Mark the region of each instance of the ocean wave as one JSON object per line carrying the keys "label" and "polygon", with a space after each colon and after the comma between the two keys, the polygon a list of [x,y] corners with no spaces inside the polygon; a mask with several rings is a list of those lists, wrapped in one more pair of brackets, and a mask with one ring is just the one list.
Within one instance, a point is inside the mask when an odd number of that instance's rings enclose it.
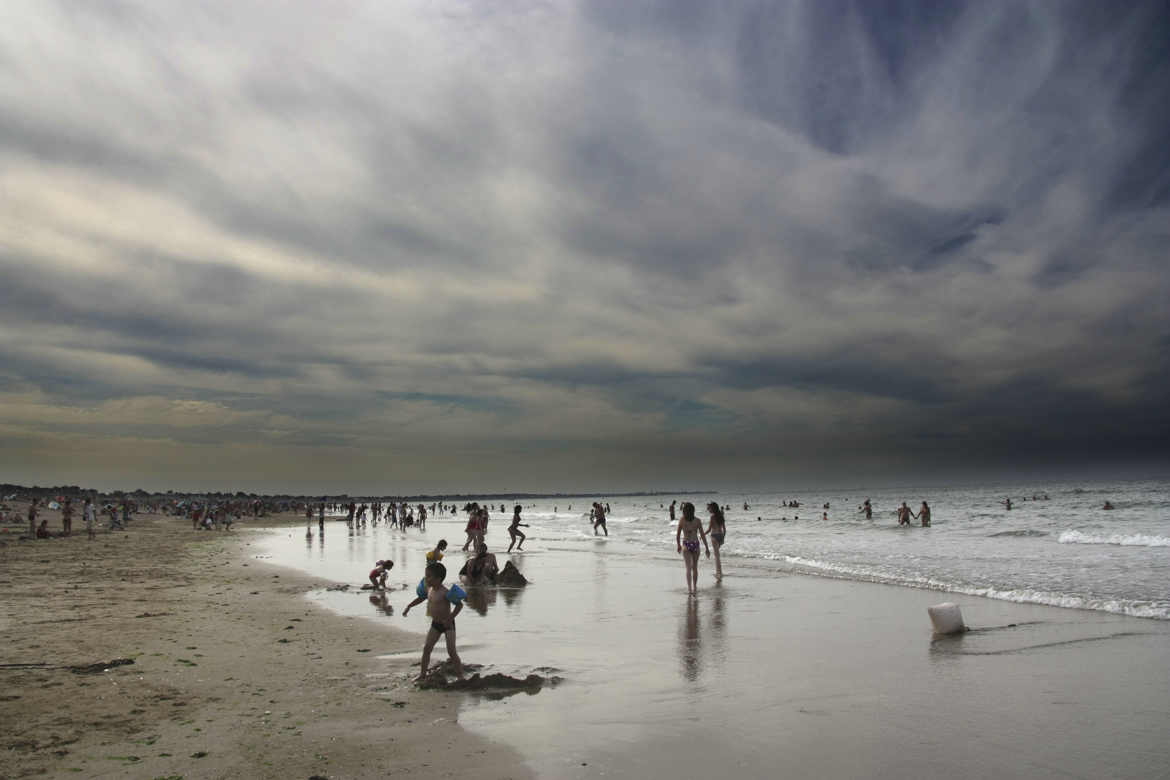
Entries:
{"label": "ocean wave", "polygon": [[900,574],[888,574],[871,568],[830,563],[798,556],[782,555],[764,555],[765,558],[782,560],[796,567],[798,571],[841,579],[857,580],[948,592],[1014,602],[1075,609],[1093,610],[1149,619],[1170,620],[1170,602],[1088,597],[1078,595],[1024,588],[1012,589],[973,586],[941,581],[930,577]]}
{"label": "ocean wave", "polygon": [[1048,532],[1031,529],[1024,529],[1020,530],[1004,531],[989,534],[989,538],[1004,537],[1034,537],[1047,536]]}
{"label": "ocean wave", "polygon": [[1065,544],[1109,545],[1153,547],[1170,547],[1170,538],[1161,536],[1140,534],[1111,534],[1105,535],[1089,534],[1076,530],[1065,530],[1058,538],[1058,543]]}

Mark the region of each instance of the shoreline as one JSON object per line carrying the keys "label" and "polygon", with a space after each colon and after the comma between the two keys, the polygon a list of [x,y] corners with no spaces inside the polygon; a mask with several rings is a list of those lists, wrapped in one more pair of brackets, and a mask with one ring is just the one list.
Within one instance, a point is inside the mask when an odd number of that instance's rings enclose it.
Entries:
{"label": "shoreline", "polygon": [[[89,543],[83,529],[69,538],[17,542],[16,533],[0,536],[0,584],[6,596],[0,615],[1,664],[0,733],[5,733],[2,777],[50,776],[221,777],[380,777],[390,773],[436,772],[531,778],[519,753],[459,728],[460,697],[415,689],[407,675],[388,672],[379,654],[422,652],[418,635],[364,619],[340,616],[304,597],[310,591],[332,583],[249,557],[252,528],[296,526],[303,520],[290,514],[243,523],[232,532],[191,531],[179,517],[137,515],[126,532],[104,533]],[[73,667],[94,667],[95,673],[79,673]]]}
{"label": "shoreline", "polygon": [[[572,542],[535,540],[510,556],[496,545],[500,563],[511,559],[534,584],[524,589],[486,589],[480,606],[460,616],[460,654],[490,672],[522,677],[533,672],[557,675],[564,682],[534,696],[467,700],[459,716],[465,727],[518,751],[538,777],[587,780],[596,776],[694,777],[734,770],[746,777],[782,775],[852,778],[926,776],[1143,777],[1170,757],[1161,738],[1170,716],[1158,694],[1169,682],[1170,625],[1163,621],[930,591],[731,564],[723,583],[713,583],[711,562],[703,559],[698,596],[688,597],[679,559],[623,544],[620,537]],[[431,542],[461,527],[436,521],[427,538],[370,527],[342,533],[337,544],[307,545],[293,533],[271,538],[264,551],[294,571],[312,571],[339,583],[359,580],[352,561],[390,554],[399,564],[391,574],[391,606],[400,610]],[[955,637],[932,637],[927,607],[948,599],[959,602],[971,631]],[[322,593],[313,598],[345,615],[380,620],[380,611],[353,595]],[[450,569],[464,557],[452,552]]]}

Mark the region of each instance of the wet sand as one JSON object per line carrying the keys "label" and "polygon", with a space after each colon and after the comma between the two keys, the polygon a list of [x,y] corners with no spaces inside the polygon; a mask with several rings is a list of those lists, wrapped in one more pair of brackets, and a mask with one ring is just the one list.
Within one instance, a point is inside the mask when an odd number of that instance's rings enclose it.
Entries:
{"label": "wet sand", "polygon": [[[459,699],[459,722],[476,734],[517,749],[536,776],[553,778],[602,776],[698,777],[733,771],[743,776],[903,777],[1157,777],[1170,765],[1170,625],[1161,621],[1022,604],[906,588],[776,573],[763,561],[727,560],[728,575],[720,586],[713,583],[711,562],[703,560],[698,597],[686,596],[681,563],[671,550],[648,556],[624,547],[620,539],[541,545],[538,529],[531,529],[530,551],[511,558],[534,583],[522,591],[487,589],[459,619],[459,646],[465,662],[484,664],[484,670],[521,677],[534,671],[565,678],[558,687],[497,700],[473,695]],[[389,556],[399,562],[389,580],[396,588],[411,588],[421,574],[423,553],[441,535],[460,546],[462,523],[432,520],[427,535],[402,535],[381,527],[349,533],[338,523],[322,546],[288,532],[265,548],[271,559],[357,586],[373,558]],[[399,590],[372,604],[368,594],[316,591],[311,601],[388,626],[406,626],[421,641],[426,619],[399,615],[411,594]],[[933,639],[925,608],[945,600],[958,601],[973,631],[956,638]],[[417,651],[381,657],[386,672],[402,676],[417,659]],[[489,543],[502,550],[503,527],[489,533]],[[464,557],[456,551],[446,562],[456,572]]]}
{"label": "wet sand", "polygon": [[[66,539],[17,541],[28,527],[8,524],[0,535],[0,778],[28,777],[361,778],[392,775],[530,777],[515,750],[462,730],[456,723],[460,699],[449,694],[417,691],[404,674],[392,674],[378,655],[419,650],[418,636],[360,619],[340,616],[305,599],[304,594],[328,583],[250,558],[256,523],[243,523],[232,533],[192,531],[187,521],[146,514],[134,520],[127,532],[102,533],[91,544],[82,531]],[[43,511],[53,529],[60,529],[58,514]],[[265,520],[264,524],[298,521],[291,517]]]}

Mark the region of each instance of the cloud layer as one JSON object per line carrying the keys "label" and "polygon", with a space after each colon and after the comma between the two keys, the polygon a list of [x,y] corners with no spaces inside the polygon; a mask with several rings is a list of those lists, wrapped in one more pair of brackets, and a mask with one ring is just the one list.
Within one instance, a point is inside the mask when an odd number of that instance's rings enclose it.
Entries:
{"label": "cloud layer", "polygon": [[791,479],[916,477],[939,468],[1010,468],[1022,462],[1166,458],[1170,373],[1170,53],[1170,13],[1164,4],[856,2],[625,2],[474,4],[451,2],[272,4],[232,3],[6,3],[0,45],[0,462],[13,481],[301,491],[532,490],[764,485]]}

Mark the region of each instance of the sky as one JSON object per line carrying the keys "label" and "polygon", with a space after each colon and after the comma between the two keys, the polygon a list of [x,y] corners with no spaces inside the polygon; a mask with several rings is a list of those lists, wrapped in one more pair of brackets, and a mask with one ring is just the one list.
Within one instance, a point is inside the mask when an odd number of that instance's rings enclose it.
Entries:
{"label": "sky", "polygon": [[863,485],[1065,469],[1160,469],[1170,462],[1170,13],[1166,2],[864,1],[345,2],[6,0],[0,8],[0,482],[116,488],[371,493],[773,488],[816,482]]}

